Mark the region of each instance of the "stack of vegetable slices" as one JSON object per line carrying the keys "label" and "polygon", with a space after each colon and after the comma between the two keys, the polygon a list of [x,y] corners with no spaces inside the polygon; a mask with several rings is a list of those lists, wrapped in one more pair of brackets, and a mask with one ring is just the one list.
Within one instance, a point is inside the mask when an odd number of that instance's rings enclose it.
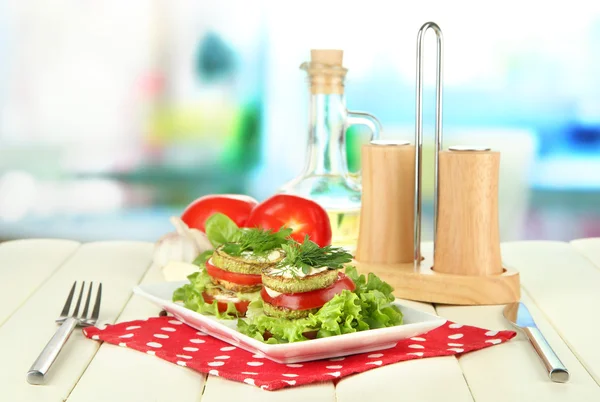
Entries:
{"label": "stack of vegetable slices", "polygon": [[391,286],[370,272],[367,277],[358,274],[355,268],[347,265],[353,257],[341,248],[329,246],[320,247],[306,237],[302,243],[291,240],[286,229],[275,232],[258,229],[240,229],[224,215],[215,214],[207,222],[207,234],[216,249],[200,256],[195,263],[200,266],[199,272],[188,277],[191,282],[174,291],[173,300],[183,302],[186,307],[203,314],[213,314],[224,319],[247,316],[238,320],[237,327],[240,332],[266,343],[280,343],[295,342],[403,324],[403,318],[400,310],[395,304]]}

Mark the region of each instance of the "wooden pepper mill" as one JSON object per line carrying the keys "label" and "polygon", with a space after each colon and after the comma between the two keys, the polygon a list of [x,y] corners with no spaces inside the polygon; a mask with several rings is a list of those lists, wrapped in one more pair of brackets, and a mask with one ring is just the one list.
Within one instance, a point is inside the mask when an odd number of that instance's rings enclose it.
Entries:
{"label": "wooden pepper mill", "polygon": [[414,256],[414,203],[415,147],[407,142],[373,141],[369,144],[363,146],[361,150],[362,182],[362,203],[358,241],[356,251],[356,260],[361,262],[390,264],[405,263],[412,263]]}
{"label": "wooden pepper mill", "polygon": [[500,159],[500,154],[484,147],[466,147],[452,147],[439,153],[439,169],[438,208],[434,262],[434,271],[442,273],[468,275],[498,275],[503,272],[501,259],[498,217],[498,182]]}

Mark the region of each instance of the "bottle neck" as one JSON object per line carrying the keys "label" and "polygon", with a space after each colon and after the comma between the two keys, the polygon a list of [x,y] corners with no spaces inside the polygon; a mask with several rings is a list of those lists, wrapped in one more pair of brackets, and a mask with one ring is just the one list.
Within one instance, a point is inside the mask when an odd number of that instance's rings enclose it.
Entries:
{"label": "bottle neck", "polygon": [[309,118],[310,123],[309,130],[307,161],[304,175],[342,175],[345,171],[345,148],[344,133],[347,114],[345,103],[345,98],[343,94],[311,94]]}

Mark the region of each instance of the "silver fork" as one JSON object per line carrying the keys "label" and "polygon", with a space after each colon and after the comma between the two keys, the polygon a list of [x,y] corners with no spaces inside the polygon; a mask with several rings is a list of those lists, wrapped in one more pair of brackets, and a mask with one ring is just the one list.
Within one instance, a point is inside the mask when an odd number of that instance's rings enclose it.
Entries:
{"label": "silver fork", "polygon": [[100,309],[102,290],[102,283],[99,284],[93,309],[89,318],[88,313],[92,296],[93,282],[90,283],[83,312],[79,315],[82,300],[85,286],[85,282],[82,283],[81,287],[75,308],[72,314],[69,313],[76,288],[78,282],[74,282],[62,311],[56,322],[62,324],[40,354],[27,373],[27,380],[30,384],[39,385],[45,383],[46,375],[52,365],[73,331],[77,326],[84,327],[94,325],[98,319]]}

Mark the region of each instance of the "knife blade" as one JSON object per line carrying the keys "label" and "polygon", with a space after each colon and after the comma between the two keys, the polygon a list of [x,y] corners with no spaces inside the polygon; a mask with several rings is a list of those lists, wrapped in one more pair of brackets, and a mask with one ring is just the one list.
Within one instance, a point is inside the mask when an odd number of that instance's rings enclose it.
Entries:
{"label": "knife blade", "polygon": [[523,331],[541,359],[547,369],[549,377],[553,382],[565,383],[569,380],[570,376],[568,371],[556,354],[550,346],[541,332],[538,328],[526,305],[521,302],[507,304],[503,311],[504,317],[516,327]]}

